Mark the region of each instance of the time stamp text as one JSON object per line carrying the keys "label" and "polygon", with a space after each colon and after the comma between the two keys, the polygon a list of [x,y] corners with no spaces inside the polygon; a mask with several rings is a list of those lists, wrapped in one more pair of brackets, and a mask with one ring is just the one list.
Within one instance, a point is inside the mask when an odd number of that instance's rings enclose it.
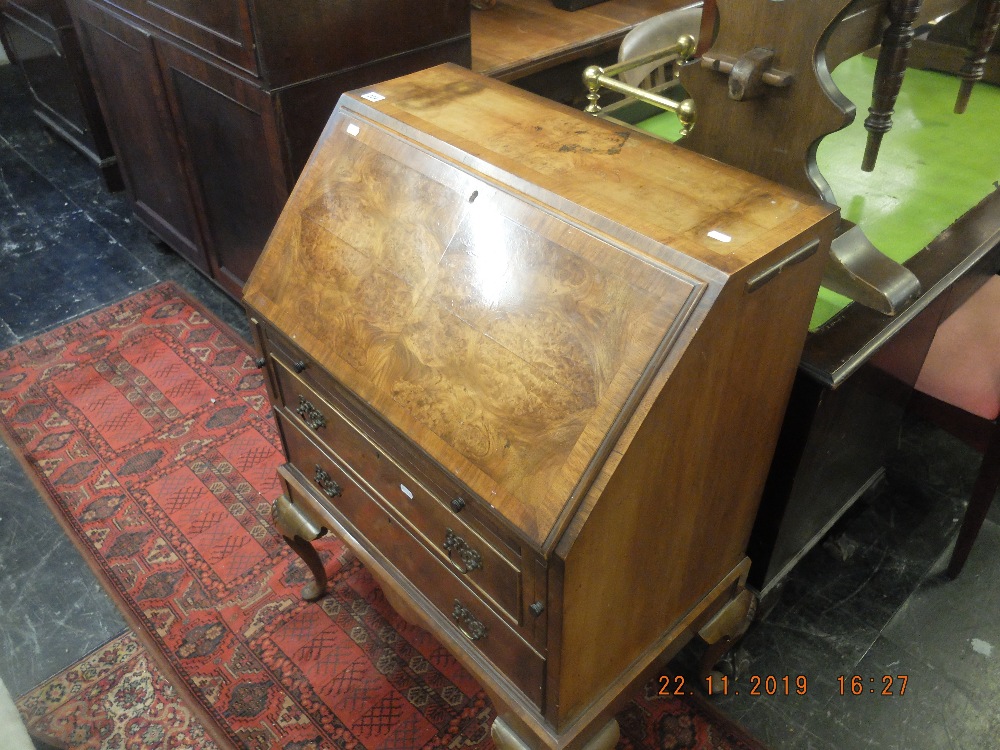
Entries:
{"label": "time stamp text", "polygon": [[[780,696],[805,695],[813,688],[814,680],[810,680],[804,675],[752,675],[737,681],[725,675],[715,675],[707,676],[697,688],[682,675],[663,675],[659,677],[660,686],[659,695],[670,696],[688,695],[696,691],[718,696],[740,695],[763,696]],[[839,675],[832,682],[834,693],[843,696],[877,695],[882,696],[905,696],[909,676],[883,674],[874,676],[852,675]],[[831,685],[831,681],[823,681],[822,689],[826,690]]]}

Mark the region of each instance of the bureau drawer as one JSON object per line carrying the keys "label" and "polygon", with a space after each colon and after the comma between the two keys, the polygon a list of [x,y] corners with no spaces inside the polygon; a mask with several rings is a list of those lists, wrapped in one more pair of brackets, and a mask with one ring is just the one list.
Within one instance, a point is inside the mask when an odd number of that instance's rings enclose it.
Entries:
{"label": "bureau drawer", "polygon": [[348,390],[277,331],[267,327],[264,334],[277,379],[275,383],[277,400],[292,410],[298,407],[297,398],[287,402],[278,382],[302,381],[302,385],[292,385],[297,389],[303,387],[317,394],[345,417],[360,433],[371,436],[409,475],[418,477],[423,485],[451,512],[459,512],[450,505],[457,497],[466,504],[460,510],[464,521],[475,526],[510,559],[520,561],[523,555],[521,538],[507,526],[498,523],[492,508],[431,459],[403,435],[398,433],[364,402]]}
{"label": "bureau drawer", "polygon": [[[402,470],[383,452],[346,422],[338,412],[316,394],[307,391],[312,410],[292,418],[287,411],[278,413],[286,439],[289,461],[322,490],[322,471],[332,455],[350,469],[362,485],[370,488],[375,496],[393,509],[417,539],[487,600],[516,624],[521,623],[521,573],[488,542],[438,501],[417,481]],[[311,439],[306,438],[304,422],[317,419],[320,413],[325,424],[312,432]]]}
{"label": "bureau drawer", "polygon": [[532,552],[522,546],[522,537],[496,516],[494,509],[439,465],[414,443],[391,426],[365,402],[351,392],[307,355],[285,335],[270,326],[261,329],[263,348],[273,366],[275,396],[279,405],[284,405],[293,411],[298,407],[297,397],[288,398],[282,387],[287,391],[290,382],[302,381],[302,385],[293,385],[294,389],[306,388],[334,407],[358,432],[367,435],[389,455],[396,464],[405,468],[406,473],[418,479],[449,513],[458,512],[451,509],[451,502],[459,497],[465,504],[460,511],[463,522],[473,526],[521,570],[528,564],[523,559]]}
{"label": "bureau drawer", "polygon": [[[457,627],[471,651],[478,651],[504,674],[536,705],[541,706],[545,660],[509,624],[478,598],[441,558],[428,552],[415,537],[370,495],[335,461],[318,458],[323,472],[322,481],[317,485],[313,471],[305,477],[297,463],[279,472],[291,501],[305,508],[320,508],[320,516],[332,514],[339,521],[345,519],[347,528],[366,549],[377,558],[382,557],[425,597],[442,616]],[[295,427],[286,423],[289,433],[296,433],[302,448],[311,441]],[[312,456],[322,455],[318,447],[314,446]]]}
{"label": "bureau drawer", "polygon": [[[463,504],[469,501],[456,494],[448,498],[448,504],[411,473],[404,470],[394,458],[359,431],[329,401],[278,362],[276,367],[284,408],[285,423],[294,421],[299,429],[308,433],[323,448],[347,467],[403,518],[426,547],[432,550],[516,624],[521,625],[523,618],[521,571],[517,564],[504,556],[488,538],[488,532],[473,528],[460,517],[450,504],[458,497]],[[313,469],[314,457],[311,445],[289,434],[288,439],[289,460],[308,477]]]}

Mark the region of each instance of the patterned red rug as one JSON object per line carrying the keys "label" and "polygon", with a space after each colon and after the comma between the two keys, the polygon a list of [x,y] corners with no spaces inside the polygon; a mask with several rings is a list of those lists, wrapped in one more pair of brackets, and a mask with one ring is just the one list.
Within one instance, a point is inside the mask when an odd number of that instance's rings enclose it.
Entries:
{"label": "patterned red rug", "polygon": [[[274,468],[283,460],[260,375],[249,347],[173,285],[164,284],[0,354],[0,431],[23,460],[57,516],[121,607],[153,661],[135,670],[119,664],[130,649],[119,646],[50,683],[76,693],[70,702],[38,701],[27,721],[67,746],[92,747],[93,738],[120,736],[125,744],[98,747],[208,747],[192,738],[203,727],[220,746],[266,750],[333,747],[378,750],[456,747],[488,748],[492,707],[475,682],[430,635],[398,618],[360,564],[333,538],[320,545],[332,592],[317,603],[306,603],[297,595],[308,574],[269,523],[269,503],[280,492]],[[618,716],[624,734],[618,748],[762,748],[700,700],[659,697],[655,680]],[[156,702],[171,684],[184,704]],[[194,714],[190,721],[175,714],[186,706]]]}
{"label": "patterned red rug", "polygon": [[82,750],[114,750],[128,748],[197,748],[201,750],[218,750],[218,746],[207,733],[203,725],[188,709],[134,634],[128,630],[17,699],[15,703],[31,735],[54,746]]}

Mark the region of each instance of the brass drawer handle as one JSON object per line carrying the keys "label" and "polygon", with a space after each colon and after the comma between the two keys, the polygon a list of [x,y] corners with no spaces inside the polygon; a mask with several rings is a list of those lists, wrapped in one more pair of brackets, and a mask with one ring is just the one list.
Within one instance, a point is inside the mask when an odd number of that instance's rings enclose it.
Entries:
{"label": "brass drawer handle", "polygon": [[324,416],[311,402],[307,400],[301,395],[298,396],[299,403],[295,410],[307,425],[314,430],[318,430],[326,425],[326,420]]}
{"label": "brass drawer handle", "polygon": [[480,640],[487,635],[487,628],[484,624],[477,620],[471,611],[463,605],[456,598],[454,605],[452,616],[465,636],[472,641]]}
{"label": "brass drawer handle", "polygon": [[461,563],[459,569],[461,573],[467,574],[475,570],[483,568],[483,562],[481,554],[466,543],[464,539],[457,535],[452,529],[448,528],[443,546],[450,558],[453,552],[457,553]]}
{"label": "brass drawer handle", "polygon": [[330,474],[317,464],[315,467],[314,479],[317,484],[329,498],[333,498],[342,494],[342,490],[338,483],[334,481]]}

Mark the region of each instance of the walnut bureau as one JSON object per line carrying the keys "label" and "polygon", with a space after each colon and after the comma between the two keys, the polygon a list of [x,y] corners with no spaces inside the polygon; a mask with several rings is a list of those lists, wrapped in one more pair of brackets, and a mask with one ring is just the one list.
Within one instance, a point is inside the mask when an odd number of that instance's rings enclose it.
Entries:
{"label": "walnut bureau", "polygon": [[634,684],[647,678],[695,634],[722,645],[745,628],[754,599],[743,586],[749,563],[745,549],[805,334],[837,210],[767,181],[453,66],[443,65],[342,96],[243,291],[289,460],[280,470],[286,493],[274,503],[276,524],[316,575],[304,596],[319,597],[327,580],[312,541],[328,531],[337,534],[370,569],[399,613],[431,630],[486,688],[499,712],[492,732],[500,748],[609,748],[619,734],[613,714]]}

